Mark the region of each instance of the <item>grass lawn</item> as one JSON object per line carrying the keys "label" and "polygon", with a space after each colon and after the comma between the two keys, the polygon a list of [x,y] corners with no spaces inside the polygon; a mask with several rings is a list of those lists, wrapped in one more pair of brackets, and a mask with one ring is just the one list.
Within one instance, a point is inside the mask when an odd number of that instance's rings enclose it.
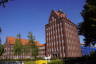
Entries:
{"label": "grass lawn", "polygon": [[24,61],[24,64],[35,64],[35,62],[33,61]]}

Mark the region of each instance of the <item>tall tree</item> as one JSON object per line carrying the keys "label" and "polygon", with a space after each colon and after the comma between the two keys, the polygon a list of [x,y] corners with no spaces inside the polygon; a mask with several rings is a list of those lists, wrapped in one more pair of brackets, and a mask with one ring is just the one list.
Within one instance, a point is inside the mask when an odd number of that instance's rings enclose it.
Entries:
{"label": "tall tree", "polygon": [[[1,43],[1,37],[0,40],[0,57],[2,55],[4,51],[4,47]],[[0,29],[0,34],[2,31],[0,27]]]}
{"label": "tall tree", "polygon": [[83,18],[84,21],[79,24],[79,34],[84,36],[86,38],[84,39],[86,46],[87,46],[92,44],[93,46],[96,42],[96,0],[86,0],[86,4],[84,5],[84,9],[83,9],[81,14]]}
{"label": "tall tree", "polygon": [[15,44],[13,48],[14,53],[15,55],[20,56],[22,53],[23,49],[23,45],[21,43],[20,38],[21,40],[21,35],[19,34],[17,34],[17,39],[15,40]]}
{"label": "tall tree", "polygon": [[36,45],[34,37],[32,33],[30,31],[28,34],[29,42],[31,46],[31,51],[33,52],[31,52],[33,57],[34,57],[35,60],[38,55],[38,46]]}

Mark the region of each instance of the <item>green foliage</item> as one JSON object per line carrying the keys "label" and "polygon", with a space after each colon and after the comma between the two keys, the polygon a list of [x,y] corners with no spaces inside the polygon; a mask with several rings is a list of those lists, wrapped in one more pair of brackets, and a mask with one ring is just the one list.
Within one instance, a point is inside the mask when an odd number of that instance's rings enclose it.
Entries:
{"label": "green foliage", "polygon": [[36,45],[34,37],[31,32],[27,33],[30,35],[28,35],[30,46],[31,44],[31,47],[32,57],[33,55],[35,60],[38,55],[38,47]]}
{"label": "green foliage", "polygon": [[90,55],[92,57],[96,57],[96,51],[92,51]]}
{"label": "green foliage", "polygon": [[14,54],[17,55],[21,55],[22,53],[27,54],[28,54],[32,53],[32,57],[33,55],[35,60],[38,54],[38,48],[35,44],[34,38],[31,32],[30,31],[28,36],[29,40],[29,44],[25,45],[22,45],[21,40],[20,42],[21,38],[21,35],[19,34],[17,34],[17,38],[15,42],[15,44],[13,48]]}
{"label": "green foliage", "polygon": [[37,46],[32,46],[32,56],[36,57],[35,58],[35,60],[37,55],[38,57],[38,50]]}
{"label": "green foliage", "polygon": [[36,60],[43,60],[45,59],[41,57],[37,57]]}
{"label": "green foliage", "polygon": [[25,54],[30,53],[31,46],[27,45],[24,45],[22,46],[23,50],[24,55]]}
{"label": "green foliage", "polygon": [[33,61],[25,61],[24,64],[35,64],[35,62]]}
{"label": "green foliage", "polygon": [[52,60],[47,64],[63,64],[65,63],[61,60],[57,59],[58,60]]}
{"label": "green foliage", "polygon": [[5,3],[7,3],[12,0],[0,0],[0,6],[3,6],[5,9],[5,6],[6,8]]}
{"label": "green foliage", "polygon": [[22,45],[19,40],[20,39],[16,39],[14,47],[14,53],[18,55],[22,53]]}
{"label": "green foliage", "polygon": [[34,43],[35,39],[32,33],[32,32],[30,32],[28,33],[29,43],[35,45],[35,41]]}
{"label": "green foliage", "polygon": [[4,52],[4,47],[1,43],[0,46],[0,57]]}
{"label": "green foliage", "polygon": [[84,39],[86,46],[87,46],[91,44],[95,44],[92,42],[96,41],[96,0],[86,0],[86,5],[85,3],[84,8],[81,14],[84,20],[84,21],[79,24],[79,34],[84,36],[86,38]]}
{"label": "green foliage", "polygon": [[[23,52],[23,45],[21,44],[21,41],[20,41],[20,34],[17,35],[17,39],[16,39],[14,47],[13,47],[13,50],[15,55],[20,55]],[[19,36],[18,36],[19,35]]]}
{"label": "green foliage", "polygon": [[[1,37],[0,39],[0,57],[4,52],[4,47],[1,43]],[[0,27],[0,29],[0,34],[2,31]]]}

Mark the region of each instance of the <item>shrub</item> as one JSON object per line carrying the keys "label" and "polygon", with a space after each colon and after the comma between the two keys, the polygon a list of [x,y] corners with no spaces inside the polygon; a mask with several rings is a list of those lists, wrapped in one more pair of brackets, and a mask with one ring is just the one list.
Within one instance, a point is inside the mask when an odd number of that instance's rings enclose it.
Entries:
{"label": "shrub", "polygon": [[25,61],[24,64],[35,64],[35,62],[33,61]]}
{"label": "shrub", "polygon": [[61,60],[57,59],[58,60],[52,60],[47,64],[63,64],[65,63]]}

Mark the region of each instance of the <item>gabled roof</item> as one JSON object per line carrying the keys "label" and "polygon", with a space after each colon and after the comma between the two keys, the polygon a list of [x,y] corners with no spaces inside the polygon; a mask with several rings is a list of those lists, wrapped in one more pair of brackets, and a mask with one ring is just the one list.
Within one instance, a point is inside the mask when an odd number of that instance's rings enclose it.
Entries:
{"label": "gabled roof", "polygon": [[[12,45],[14,45],[17,38],[13,37],[7,37],[6,39],[6,43]],[[22,39],[20,39],[22,45],[28,45],[29,44],[29,40],[25,39],[20,38]],[[39,41],[35,41],[35,44],[38,46],[45,46],[45,44],[41,44]]]}

